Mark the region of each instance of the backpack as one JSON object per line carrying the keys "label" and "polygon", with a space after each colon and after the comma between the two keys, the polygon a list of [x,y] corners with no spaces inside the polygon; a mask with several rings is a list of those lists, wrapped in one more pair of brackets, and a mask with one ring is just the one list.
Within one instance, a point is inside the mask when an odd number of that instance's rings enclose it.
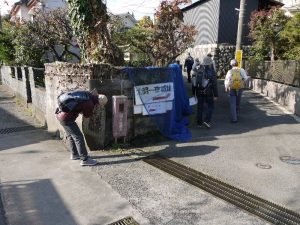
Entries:
{"label": "backpack", "polygon": [[198,66],[197,72],[196,72],[194,80],[193,85],[196,89],[197,93],[201,94],[205,94],[207,93],[207,89],[210,87],[211,83],[210,81],[212,78],[211,76],[213,75],[212,70],[211,72],[209,68],[205,68],[204,66],[200,66],[199,68]]}
{"label": "backpack", "polygon": [[89,92],[85,91],[74,91],[76,92],[72,92],[62,93],[62,94],[58,96],[58,112],[71,112],[76,109],[77,105],[82,102],[90,100],[91,96],[90,96]]}
{"label": "backpack", "polygon": [[232,74],[232,82],[230,88],[236,90],[240,89],[241,87],[242,89],[242,78],[240,73],[240,69],[233,69],[231,70]]}

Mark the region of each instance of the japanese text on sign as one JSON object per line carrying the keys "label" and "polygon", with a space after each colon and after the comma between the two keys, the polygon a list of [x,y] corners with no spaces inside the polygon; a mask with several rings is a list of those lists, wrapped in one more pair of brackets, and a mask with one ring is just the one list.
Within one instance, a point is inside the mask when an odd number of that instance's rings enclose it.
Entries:
{"label": "japanese text on sign", "polygon": [[174,99],[174,87],[172,82],[167,82],[169,83],[163,83],[144,85],[136,86],[134,87],[135,91],[136,106],[137,105],[145,104],[149,103],[160,102],[170,101]]}

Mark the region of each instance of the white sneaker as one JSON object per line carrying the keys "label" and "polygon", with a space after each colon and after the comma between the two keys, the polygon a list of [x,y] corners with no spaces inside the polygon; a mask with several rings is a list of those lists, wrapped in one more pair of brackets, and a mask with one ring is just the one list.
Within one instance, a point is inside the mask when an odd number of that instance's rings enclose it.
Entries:
{"label": "white sneaker", "polygon": [[98,164],[98,161],[91,158],[87,158],[87,160],[83,161],[85,160],[81,160],[80,165],[83,166],[93,166]]}
{"label": "white sneaker", "polygon": [[80,159],[79,155],[73,155],[71,152],[70,159],[72,160],[76,160]]}
{"label": "white sneaker", "polygon": [[206,122],[203,122],[204,126],[208,127],[206,128],[211,128],[211,127],[210,123]]}

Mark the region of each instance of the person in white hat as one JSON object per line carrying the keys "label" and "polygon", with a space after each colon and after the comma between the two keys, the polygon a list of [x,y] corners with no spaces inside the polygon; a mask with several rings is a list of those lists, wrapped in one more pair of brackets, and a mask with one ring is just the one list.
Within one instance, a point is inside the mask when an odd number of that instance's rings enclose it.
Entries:
{"label": "person in white hat", "polygon": [[[81,114],[85,117],[88,118],[93,115],[93,111],[96,105],[104,106],[107,102],[107,96],[100,94],[95,90],[91,91],[93,92],[79,90],[75,90],[75,91],[64,93],[58,97],[59,105],[56,111],[56,116],[58,120],[63,127],[65,131],[67,139],[67,144],[69,149],[71,153],[70,160],[81,160],[80,165],[83,166],[94,166],[99,162],[89,157],[85,144],[84,137],[77,124],[75,121],[79,114]],[[62,98],[67,101],[63,104],[60,100],[60,96],[65,95],[66,97]],[[74,105],[72,102],[73,99]]]}
{"label": "person in white hat", "polygon": [[227,73],[225,79],[224,86],[225,84],[225,92],[229,92],[230,100],[230,104],[231,122],[235,124],[238,120],[238,114],[240,109],[240,105],[242,94],[242,93],[245,83],[248,79],[248,77],[246,71],[242,68],[238,68],[238,62],[234,59],[230,60],[230,65],[233,67]]}

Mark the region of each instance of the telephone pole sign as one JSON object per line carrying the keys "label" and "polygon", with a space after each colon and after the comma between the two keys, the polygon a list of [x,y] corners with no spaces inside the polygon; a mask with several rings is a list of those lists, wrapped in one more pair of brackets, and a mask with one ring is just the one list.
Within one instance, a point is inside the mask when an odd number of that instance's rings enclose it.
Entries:
{"label": "telephone pole sign", "polygon": [[238,63],[238,68],[241,68],[242,62],[242,54],[243,54],[242,50],[236,50],[235,60],[236,59]]}

